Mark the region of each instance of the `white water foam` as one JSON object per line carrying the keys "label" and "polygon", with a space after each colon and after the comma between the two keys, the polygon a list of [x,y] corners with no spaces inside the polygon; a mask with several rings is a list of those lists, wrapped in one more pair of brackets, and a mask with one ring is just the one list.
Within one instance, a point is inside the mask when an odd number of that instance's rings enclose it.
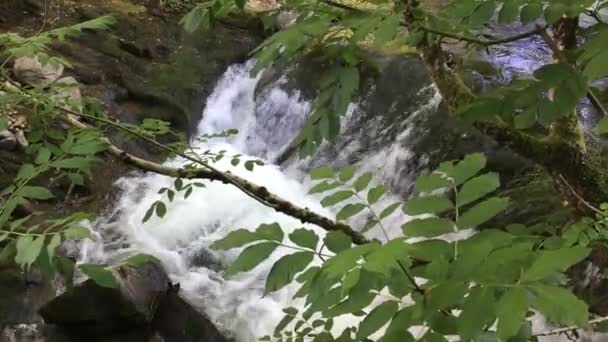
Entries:
{"label": "white water foam", "polygon": [[[161,260],[174,281],[180,282],[184,294],[221,329],[232,334],[240,342],[250,342],[271,332],[283,315],[282,308],[303,304],[292,300],[293,287],[263,297],[264,281],[274,261],[291,251],[283,248],[251,272],[240,274],[227,280],[222,276],[222,268],[234,260],[240,251],[216,252],[208,248],[212,242],[239,228],[254,229],[260,224],[278,222],[288,233],[292,230],[304,226],[323,235],[324,230],[308,225],[263,206],[231,186],[205,181],[206,188],[195,191],[187,200],[178,195],[173,203],[167,203],[168,211],[164,219],[153,218],[145,224],[141,222],[150,205],[161,198],[158,189],[172,186],[173,180],[165,176],[136,174],[122,179],[116,185],[124,192],[111,214],[91,225],[98,239],[82,246],[80,259],[84,262],[117,262],[126,256],[136,253],[152,254]],[[272,160],[291,139],[309,112],[310,105],[296,92],[288,93],[278,87],[272,87],[259,94],[256,102],[255,89],[259,79],[249,76],[250,64],[232,66],[226,72],[208,99],[203,119],[198,127],[199,134],[212,134],[223,130],[235,128],[241,132],[238,136],[209,142],[192,141],[193,148],[225,150],[227,154],[251,155],[259,159]],[[283,170],[274,165],[259,166],[250,172],[241,166],[233,168],[228,157],[214,165],[220,169],[230,171],[268,189],[299,206],[306,207],[331,218],[335,214],[319,205],[319,198],[307,195],[309,185],[304,181],[296,163]],[[360,162],[362,169],[373,170],[384,164],[383,173],[391,173],[397,166],[389,163],[409,156],[402,142],[409,131],[404,131],[393,144],[389,142],[383,150],[372,153]],[[334,330],[340,331],[344,324],[352,323],[353,317],[345,317],[335,324]],[[398,199],[389,195],[378,207],[382,208]],[[177,167],[185,162],[180,158],[166,162]],[[435,95],[426,106],[437,106],[439,101]],[[370,236],[382,238],[382,234],[376,230]],[[405,219],[401,216],[393,219],[396,223]],[[383,174],[384,180],[395,175]],[[397,231],[388,231],[394,237]],[[388,221],[389,226],[399,226]]]}

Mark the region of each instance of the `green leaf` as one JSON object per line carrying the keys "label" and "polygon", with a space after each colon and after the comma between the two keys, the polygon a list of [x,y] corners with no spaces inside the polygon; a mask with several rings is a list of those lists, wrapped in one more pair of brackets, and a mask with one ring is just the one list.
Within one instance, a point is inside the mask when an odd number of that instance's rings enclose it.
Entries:
{"label": "green leaf", "polygon": [[496,190],[500,185],[499,175],[496,173],[489,173],[474,178],[466,182],[462,187],[458,193],[458,207],[463,206],[477,200],[490,193]]}
{"label": "green leaf", "polygon": [[591,81],[604,77],[608,74],[608,69],[606,63],[608,56],[608,51],[603,51],[588,62],[585,66],[583,74],[587,79]]}
{"label": "green leaf", "polygon": [[359,329],[357,333],[357,339],[361,340],[367,338],[388,323],[398,310],[398,303],[393,301],[388,301],[381,304],[372,310],[359,325]]}
{"label": "green leaf", "polygon": [[289,239],[297,245],[304,248],[308,248],[314,250],[316,250],[317,245],[319,240],[319,238],[313,230],[309,230],[304,228],[300,228],[295,230],[289,235]]}
{"label": "green leaf", "polygon": [[482,332],[484,327],[488,321],[492,321],[494,316],[494,292],[492,288],[478,286],[474,287],[466,298],[463,305],[462,312],[458,318],[458,330],[461,336],[465,340],[469,340]]}
{"label": "green leaf", "polygon": [[604,135],[608,135],[608,117],[603,117],[597,125],[594,130],[597,134]]}
{"label": "green leaf", "polygon": [[67,175],[70,180],[73,183],[71,184],[83,186],[84,184],[84,180],[83,176],[78,173],[68,173]]}
{"label": "green leaf", "polygon": [[535,295],[534,307],[547,317],[550,321],[567,326],[572,325],[583,327],[587,326],[588,322],[588,309],[587,304],[579,299],[567,289],[555,286],[543,285],[535,285],[530,287]]}
{"label": "green leaf", "polygon": [[427,308],[430,313],[434,311],[442,309],[460,302],[464,297],[468,289],[468,284],[460,282],[451,282],[447,283],[442,283],[430,290],[426,297],[427,301]]}
{"label": "green leaf", "polygon": [[257,235],[249,230],[243,229],[238,229],[240,230],[231,231],[227,236],[222,239],[215,241],[210,247],[217,250],[228,250],[234,248],[241,247],[251,242],[260,240],[261,238]]}
{"label": "green leaf", "polygon": [[166,206],[163,202],[159,201],[158,201],[156,205],[156,209],[155,212],[158,217],[163,218],[166,214],[167,210]]}
{"label": "green leaf", "polygon": [[434,218],[416,219],[408,222],[403,225],[402,229],[405,235],[409,237],[434,237],[445,234],[451,233],[455,231],[454,223],[448,220],[440,218],[432,217]]}
{"label": "green leaf", "polygon": [[496,308],[496,312],[498,319],[497,332],[501,339],[506,341],[517,334],[525,320],[527,311],[529,307],[528,294],[526,290],[520,287],[510,287],[498,302]]}
{"label": "green leaf", "polygon": [[327,248],[334,253],[338,253],[351,247],[352,241],[350,237],[344,233],[340,231],[330,231],[323,240]]}
{"label": "green leaf", "polygon": [[96,159],[88,157],[72,157],[74,158],[69,158],[55,161],[51,163],[51,166],[56,168],[63,169],[83,169],[91,167],[95,163]]}
{"label": "green leaf", "polygon": [[90,230],[82,226],[78,225],[73,225],[75,226],[71,226],[63,231],[63,233],[66,239],[80,239],[89,238],[90,236]]}
{"label": "green leaf", "polygon": [[391,215],[401,204],[400,202],[396,202],[386,207],[386,208],[382,210],[379,216],[380,219],[383,219]]}
{"label": "green leaf", "polygon": [[347,165],[342,168],[340,173],[339,176],[339,180],[342,182],[346,182],[350,181],[353,177],[355,173],[355,167],[351,165]]}
{"label": "green leaf", "polygon": [[61,235],[59,234],[55,234],[51,239],[47,245],[47,254],[50,261],[52,262],[53,258],[54,257],[56,248],[61,244]]}
{"label": "green leaf", "polygon": [[464,213],[457,222],[460,229],[474,228],[482,224],[496,216],[499,213],[506,209],[509,204],[509,200],[506,198],[491,198],[476,205]]}
{"label": "green leaf", "polygon": [[239,9],[244,9],[246,2],[246,0],[235,0],[235,3]]}
{"label": "green leaf", "polygon": [[279,245],[275,242],[264,242],[249,247],[244,250],[230,267],[226,270],[226,275],[229,276],[236,274],[240,272],[246,272],[251,270],[263,261],[267,259],[277,247]]}
{"label": "green leaf", "polygon": [[16,177],[17,180],[26,180],[24,179],[32,178],[36,173],[36,168],[31,164],[23,164],[18,172],[17,176]]}
{"label": "green leaf", "polygon": [[373,177],[373,175],[371,172],[367,172],[358,177],[354,184],[354,189],[358,192],[362,191],[367,188]]}
{"label": "green leaf", "polygon": [[440,189],[447,188],[451,186],[451,182],[447,178],[442,175],[438,173],[431,173],[431,174],[419,176],[416,180],[415,185],[415,189],[416,193],[426,193],[434,191]]}
{"label": "green leaf", "polygon": [[508,24],[513,22],[516,20],[519,13],[519,5],[518,1],[514,0],[506,0],[503,5],[499,13],[499,24]]}
{"label": "green leaf", "polygon": [[340,186],[342,184],[338,182],[334,182],[324,181],[322,182],[317,184],[310,189],[309,194],[313,194],[325,192],[336,188]]}
{"label": "green leaf", "polygon": [[291,283],[297,274],[305,269],[313,259],[314,254],[310,252],[300,252],[293,254],[284,256],[277,261],[273,266],[267,278],[265,288],[265,294],[276,291]]}
{"label": "green leaf", "polygon": [[43,164],[47,163],[50,159],[51,155],[51,152],[45,147],[41,147],[38,151],[37,155],[35,159],[35,163],[38,164]]}
{"label": "green leaf", "polygon": [[15,257],[15,262],[23,268],[28,269],[35,262],[39,255],[44,244],[45,238],[44,236],[40,236],[35,239],[29,235],[22,236],[17,240],[16,247],[17,253]]}
{"label": "green leaf", "polygon": [[422,197],[418,197],[408,200],[403,206],[403,212],[408,215],[433,214],[438,214],[453,208],[453,203],[448,199],[442,196],[426,196]]}
{"label": "green leaf", "polygon": [[111,270],[106,269],[103,265],[89,264],[82,264],[77,266],[81,271],[81,272],[87,276],[100,286],[110,288],[118,288],[119,285]]}
{"label": "green leaf", "polygon": [[470,25],[476,27],[482,25],[486,23],[491,19],[495,12],[496,7],[496,3],[494,0],[490,0],[481,3],[472,14],[469,19]]}
{"label": "green leaf", "polygon": [[383,196],[386,191],[385,187],[381,185],[379,185],[369,190],[368,194],[367,195],[367,200],[370,205],[374,204],[375,203]]}
{"label": "green leaf", "polygon": [[458,186],[478,174],[486,165],[487,160],[483,154],[480,153],[468,154],[464,159],[457,163],[445,162],[441,164],[437,172],[443,172],[450,178],[453,180],[453,185]]}
{"label": "green leaf", "polygon": [[354,194],[353,192],[348,190],[343,190],[334,193],[322,199],[321,203],[323,207],[327,207],[335,205],[355,195]]}
{"label": "green leaf", "polygon": [[123,263],[126,264],[134,266],[138,266],[149,263],[158,263],[159,261],[157,258],[151,255],[145,254],[136,254],[124,260]]}
{"label": "green leaf", "polygon": [[361,270],[360,268],[356,268],[345,275],[342,281],[342,291],[343,295],[345,295],[359,282],[361,274]]}
{"label": "green leaf", "polygon": [[540,3],[536,3],[535,2],[531,3],[525,4],[521,11],[520,18],[521,22],[525,24],[529,23],[539,18],[542,13],[543,9],[543,5]]}
{"label": "green leaf", "polygon": [[279,224],[275,222],[270,224],[262,224],[257,228],[255,234],[264,239],[273,240],[281,243],[284,237],[284,234]]}
{"label": "green leaf", "polygon": [[591,250],[580,246],[576,246],[574,247],[561,249],[544,251],[540,252],[540,255],[526,271],[522,277],[522,281],[530,281],[541,280],[554,273],[564,271],[588,256]]}
{"label": "green leaf", "polygon": [[310,175],[311,179],[315,180],[322,179],[333,178],[335,174],[334,170],[328,167],[318,167],[320,168],[315,168],[310,171]]}
{"label": "green leaf", "polygon": [[515,128],[523,130],[524,129],[528,129],[533,127],[537,120],[537,112],[536,107],[532,107],[525,110],[521,113],[515,116],[514,120],[514,124]]}
{"label": "green leaf", "polygon": [[47,200],[53,198],[54,196],[48,189],[43,187],[37,186],[23,186],[19,192],[20,195],[26,198],[32,199],[43,200]]}
{"label": "green leaf", "polygon": [[344,220],[345,220],[359,213],[367,207],[365,204],[360,203],[356,203],[354,204],[348,204],[339,211],[336,217],[337,221]]}

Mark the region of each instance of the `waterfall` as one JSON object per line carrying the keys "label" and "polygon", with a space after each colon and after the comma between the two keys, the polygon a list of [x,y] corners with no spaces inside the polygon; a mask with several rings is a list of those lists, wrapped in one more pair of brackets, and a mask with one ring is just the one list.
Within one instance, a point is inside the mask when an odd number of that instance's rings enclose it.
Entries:
{"label": "waterfall", "polygon": [[[171,204],[158,189],[172,187],[173,179],[160,175],[135,173],[120,179],[116,185],[121,191],[121,197],[111,212],[90,225],[96,238],[81,245],[79,261],[114,264],[134,253],[152,254],[161,260],[173,280],[180,283],[184,295],[221,329],[235,337],[238,342],[252,342],[264,335],[270,334],[283,315],[282,308],[290,306],[302,306],[302,302],[292,300],[295,288],[291,287],[263,296],[265,279],[273,263],[291,251],[278,249],[270,258],[252,271],[226,279],[221,271],[236,258],[240,251],[217,252],[208,248],[211,243],[227,235],[231,230],[243,228],[252,230],[262,223],[278,222],[287,233],[302,226],[315,230],[321,237],[325,232],[317,227],[305,224],[262,205],[233,187],[215,182],[202,181],[206,187],[197,189],[186,199],[179,193]],[[342,121],[344,134],[335,142],[323,146],[316,157],[303,160],[290,159],[283,165],[270,164],[290,142],[309,113],[310,105],[297,91],[283,89],[284,80],[278,80],[255,95],[259,78],[250,76],[251,63],[230,66],[217,84],[209,98],[198,128],[198,134],[190,143],[195,151],[225,151],[226,157],[213,165],[217,168],[233,172],[302,207],[306,207],[331,218],[336,213],[319,205],[319,197],[307,195],[310,185],[304,176],[307,169],[320,164],[338,166],[354,160],[361,170],[377,172],[376,181],[389,182],[400,177],[404,162],[413,157],[407,146],[414,120],[437,110],[441,98],[432,84],[423,84],[415,91],[416,105],[406,119],[388,124],[379,119],[365,120],[365,131],[361,130],[360,122],[347,116]],[[162,198],[167,205],[167,215],[162,219],[154,217],[144,224],[142,220],[150,205]],[[233,166],[228,156],[239,154],[241,160],[256,159],[267,163],[248,172],[242,165]],[[239,135],[218,139],[202,139],[206,136],[228,129],[238,129]],[[376,205],[380,209],[402,197],[395,192]],[[337,331],[347,323],[353,324],[354,317],[341,317],[333,327]],[[394,222],[387,222],[387,226],[399,227],[406,217],[395,215]],[[182,158],[167,160],[167,165],[180,166],[186,163]],[[369,237],[383,238],[379,231],[369,231]],[[398,231],[388,231],[389,235],[395,237]],[[351,106],[351,113],[359,110],[357,106]]]}

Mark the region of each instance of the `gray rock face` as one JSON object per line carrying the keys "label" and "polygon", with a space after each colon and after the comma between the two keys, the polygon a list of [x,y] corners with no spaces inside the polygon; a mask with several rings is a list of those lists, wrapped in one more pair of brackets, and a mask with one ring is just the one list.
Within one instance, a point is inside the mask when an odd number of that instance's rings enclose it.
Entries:
{"label": "gray rock face", "polygon": [[63,73],[64,67],[61,65],[54,65],[48,64],[43,66],[37,58],[27,57],[20,57],[15,60],[13,67],[13,73],[17,81],[33,86],[47,86],[59,79]]}
{"label": "gray rock face", "polygon": [[17,141],[16,137],[10,132],[7,130],[3,130],[5,131],[0,131],[0,150],[11,151],[15,150],[17,147],[18,142]]}
{"label": "gray rock face", "polygon": [[100,286],[92,280],[88,280],[77,285],[72,289],[57,297],[41,308],[40,313],[46,323],[64,327],[77,333],[96,334],[110,334],[133,329],[147,325],[152,321],[160,300],[167,292],[170,281],[167,275],[161,266],[155,263],[148,263],[138,267],[122,266],[116,269],[114,273],[117,280],[120,284],[119,288],[108,288]]}
{"label": "gray rock face", "polygon": [[225,342],[232,341],[222,335],[209,319],[198,311],[179,295],[179,284],[173,285],[161,265],[152,262],[137,266],[122,266],[115,269],[114,274],[120,288],[104,288],[90,279],[77,285],[72,289],[57,297],[44,306],[39,311],[47,326],[38,329],[46,337],[45,342],[74,342],[83,340],[105,342],[123,341],[138,342]]}

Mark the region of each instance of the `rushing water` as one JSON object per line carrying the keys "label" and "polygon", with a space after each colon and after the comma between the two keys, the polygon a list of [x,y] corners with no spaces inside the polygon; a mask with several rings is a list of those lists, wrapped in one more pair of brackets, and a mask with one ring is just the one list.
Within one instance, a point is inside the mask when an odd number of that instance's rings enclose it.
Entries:
{"label": "rushing water", "polygon": [[[142,219],[152,203],[161,198],[157,191],[163,187],[171,187],[173,180],[163,176],[135,174],[120,180],[117,185],[122,191],[122,195],[113,212],[92,225],[98,237],[95,242],[85,245],[80,259],[91,261],[117,262],[126,255],[142,252],[152,254],[161,259],[174,280],[180,282],[185,294],[222,329],[234,333],[239,341],[252,341],[257,337],[270,333],[282,316],[282,308],[291,305],[298,305],[291,300],[293,289],[287,289],[262,297],[264,280],[273,262],[290,250],[275,252],[271,258],[253,271],[228,279],[222,276],[221,269],[238,255],[238,251],[220,253],[207,249],[209,245],[232,230],[240,228],[255,229],[259,224],[277,222],[287,231],[302,227],[302,223],[261,205],[231,186],[206,181],[206,188],[197,190],[186,200],[179,195],[168,207],[168,212],[164,219],[153,218],[143,225]],[[264,90],[254,99],[257,80],[249,75],[250,65],[235,65],[228,69],[209,98],[198,129],[199,135],[215,133],[234,127],[241,133],[234,137],[207,141],[193,140],[192,146],[201,150],[225,150],[227,154],[239,154],[268,161],[273,160],[295,135],[309,111],[309,103],[301,99],[298,91],[283,91],[280,80]],[[336,215],[320,206],[318,198],[307,195],[309,185],[303,176],[304,170],[310,167],[314,160],[292,161],[281,167],[269,164],[250,171],[241,166],[233,167],[228,157],[214,165],[242,176],[297,204],[328,216]],[[377,158],[389,158],[397,162],[400,156],[408,159],[409,155],[402,142],[409,133],[406,131],[360,159],[359,164],[364,170],[382,165]],[[427,102],[423,109],[434,110],[439,101],[438,95],[424,90],[421,94]],[[390,178],[396,166],[389,163],[380,178]],[[183,160],[175,159],[166,163],[175,166],[182,164]],[[381,236],[379,232],[371,231],[371,236]],[[352,144],[354,140],[348,139],[343,144]],[[348,127],[348,115],[343,124]],[[321,234],[321,229],[309,226]]]}
{"label": "rushing water", "polygon": [[[274,261],[290,250],[280,250],[254,270],[229,279],[223,278],[222,269],[238,256],[239,251],[218,252],[208,249],[212,242],[239,228],[255,229],[259,224],[277,222],[288,232],[303,226],[301,222],[263,206],[233,187],[205,181],[206,188],[196,190],[187,200],[178,194],[173,202],[168,204],[168,211],[164,219],[153,218],[145,224],[141,221],[151,204],[165,196],[158,194],[159,189],[172,186],[173,180],[163,176],[137,173],[121,179],[116,185],[123,193],[112,212],[92,225],[96,238],[81,248],[81,261],[115,263],[134,253],[150,253],[161,260],[174,281],[180,282],[184,294],[221,329],[232,334],[240,342],[248,342],[271,332],[283,315],[282,307],[303,305],[292,300],[293,287],[263,296],[264,281]],[[400,120],[385,120],[373,113],[361,113],[358,105],[351,106],[350,112],[358,115],[347,115],[342,122],[344,132],[338,141],[323,146],[314,159],[303,160],[289,159],[282,165],[272,165],[272,161],[285,149],[307,116],[311,105],[296,91],[286,91],[281,79],[255,94],[258,79],[250,76],[250,64],[231,66],[219,81],[208,100],[198,130],[198,137],[234,128],[240,132],[237,136],[206,141],[196,138],[190,144],[197,150],[225,150],[228,155],[240,154],[242,160],[250,158],[264,160],[267,164],[248,172],[243,166],[233,167],[227,157],[214,165],[223,170],[228,170],[268,189],[294,203],[330,217],[336,214],[320,206],[318,198],[307,194],[309,186],[304,174],[311,166],[321,164],[337,166],[355,162],[360,169],[376,171],[377,181],[388,182],[395,179],[409,181],[403,175],[404,164],[411,159],[418,158],[408,148],[411,135],[430,133],[418,130],[416,119],[436,112],[441,99],[434,86],[426,81],[411,85],[407,109]],[[393,202],[403,187],[399,184],[390,184],[394,194],[378,204],[379,208]],[[334,326],[337,331],[356,317],[345,317]],[[166,161],[173,166],[185,164],[182,159]],[[370,237],[384,238],[380,231],[370,231]],[[319,227],[303,225],[324,235]],[[398,232],[388,230],[387,235],[395,236]],[[387,226],[400,227],[389,221]],[[366,107],[364,97],[360,107]],[[406,217],[394,217],[402,222]]]}

